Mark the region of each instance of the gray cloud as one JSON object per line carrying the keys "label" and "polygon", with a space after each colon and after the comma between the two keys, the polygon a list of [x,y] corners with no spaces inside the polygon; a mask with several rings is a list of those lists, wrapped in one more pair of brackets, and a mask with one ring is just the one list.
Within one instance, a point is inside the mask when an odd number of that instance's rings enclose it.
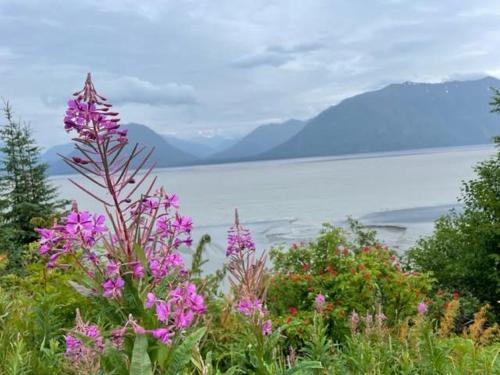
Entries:
{"label": "gray cloud", "polygon": [[263,49],[262,51],[252,54],[243,56],[233,61],[232,65],[241,68],[251,68],[259,66],[266,65],[277,67],[281,66],[300,57],[301,54],[305,54],[322,48],[323,44],[316,42],[310,42],[293,45],[273,45]]}
{"label": "gray cloud", "polygon": [[142,104],[174,106],[177,105],[191,105],[196,104],[195,91],[190,85],[174,83],[160,84],[155,84],[135,77],[125,76],[112,81],[107,82],[102,86],[110,100],[117,104],[139,103]]}
{"label": "gray cloud", "polygon": [[399,0],[350,1],[344,0],[240,0],[236,1],[186,0],[182,1],[84,0],[73,2],[54,0],[0,0],[0,96],[10,99],[17,113],[32,124],[38,140],[46,146],[66,140],[61,124],[64,104],[71,93],[80,88],[88,70],[93,72],[96,88],[118,106],[123,121],[142,122],[161,132],[188,136],[199,132],[242,133],[270,119],[307,118],[348,96],[392,82],[413,81],[440,81],[452,77],[476,77],[478,73],[500,75],[500,50],[496,47],[500,42],[500,3],[496,0],[483,0],[480,5],[464,0],[423,1]]}

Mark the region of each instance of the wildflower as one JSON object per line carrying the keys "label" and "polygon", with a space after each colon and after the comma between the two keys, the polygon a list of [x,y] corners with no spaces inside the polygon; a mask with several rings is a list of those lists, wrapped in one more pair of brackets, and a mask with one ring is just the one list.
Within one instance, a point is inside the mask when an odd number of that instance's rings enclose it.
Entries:
{"label": "wildflower", "polygon": [[423,303],[419,303],[417,307],[418,314],[423,315],[427,312],[428,308],[426,303],[422,302]]}
{"label": "wildflower", "polygon": [[126,329],[126,328],[121,327],[123,328],[118,328],[111,331],[111,333],[110,340],[113,346],[117,349],[121,349],[123,348],[124,340],[124,336]]}
{"label": "wildflower", "polygon": [[244,315],[248,316],[252,316],[255,312],[261,312],[262,310],[262,302],[258,299],[254,299],[250,297],[247,297],[242,299],[238,302],[237,307],[238,311]]}
{"label": "wildflower", "polygon": [[179,200],[177,195],[175,194],[171,194],[173,195],[168,195],[164,198],[163,203],[165,207],[165,209],[168,209],[172,207],[176,209],[180,208],[179,207]]}
{"label": "wildflower", "polygon": [[[73,363],[77,366],[83,366],[87,367],[98,368],[99,364],[99,355],[104,349],[104,340],[97,326],[83,322],[78,309],[76,315],[76,322],[75,326],[65,338],[66,344],[66,349],[65,356]],[[75,337],[78,335],[86,337],[88,340],[83,341]]]}
{"label": "wildflower", "polygon": [[289,311],[291,315],[296,315],[298,311],[298,309],[294,306],[293,306],[289,308]]}
{"label": "wildflower", "polygon": [[255,244],[252,239],[249,229],[244,228],[240,225],[237,210],[235,213],[235,223],[228,232],[228,243],[226,251],[226,256],[230,256],[233,254],[237,254],[242,252],[246,250],[249,251],[255,251]]}
{"label": "wildflower", "polygon": [[57,240],[56,231],[51,229],[41,228],[36,228],[38,229],[34,229],[41,235],[41,238],[39,242],[40,245],[39,250],[40,255],[44,255],[48,253],[52,248]]}
{"label": "wildflower", "polygon": [[366,334],[364,335],[368,335],[372,332],[371,331],[373,320],[373,315],[367,313],[363,319],[365,327],[364,333]]}
{"label": "wildflower", "polygon": [[111,261],[107,264],[106,268],[106,272],[109,277],[119,275],[120,266],[117,262]]}
{"label": "wildflower", "polygon": [[136,261],[130,264],[130,269],[131,267],[133,277],[137,279],[140,279],[144,277],[144,268],[140,262]]}
{"label": "wildflower", "polygon": [[[131,282],[137,285],[140,293],[147,293],[144,303],[145,308],[154,309],[159,323],[164,326],[149,332],[131,314],[123,327],[114,329],[107,335],[114,347],[121,347],[126,329],[130,326],[136,334],[150,333],[163,343],[169,343],[176,329],[183,329],[191,325],[197,315],[205,312],[204,298],[196,292],[195,284],[185,282],[187,274],[181,255],[171,250],[183,245],[191,245],[192,219],[178,214],[178,197],[174,194],[167,194],[162,188],[150,195],[153,186],[148,187],[146,195],[134,202],[131,196],[145,180],[149,172],[140,178],[136,177],[141,167],[145,165],[150,153],[141,160],[134,159],[141,151],[132,151],[132,155],[126,156],[127,130],[120,129],[118,113],[110,111],[111,105],[96,92],[89,73],[83,90],[77,92],[69,103],[63,120],[66,131],[75,133],[82,155],[66,157],[65,161],[86,176],[90,171],[96,189],[81,189],[106,205],[114,230],[106,236],[105,215],[78,210],[76,203],[61,224],[55,224],[50,228],[43,228],[36,230],[40,235],[39,252],[48,258],[47,267],[55,267],[63,254],[70,254],[75,260],[74,264],[93,282],[101,285],[103,297],[117,299],[122,312],[127,312],[127,301],[122,298],[125,285],[123,275],[131,274]],[[85,340],[81,341],[79,336],[71,333],[66,338],[69,353],[78,353],[79,357],[92,359],[93,352],[103,349],[103,339],[96,326],[81,323],[76,333],[90,337],[92,345],[88,346]],[[97,368],[79,368],[78,373],[96,373]],[[157,286],[167,298],[159,299],[155,294]],[[133,184],[133,190],[126,189],[126,184]],[[107,202],[114,202],[113,207]],[[146,259],[144,263],[142,252]],[[90,354],[84,352],[88,349]]]}
{"label": "wildflower", "polygon": [[183,329],[189,327],[193,321],[194,317],[193,311],[189,308],[185,309],[181,308],[183,307],[179,307],[175,310],[174,315],[174,325],[179,329]]}
{"label": "wildflower", "polygon": [[145,303],[145,307],[147,308],[151,308],[155,305],[156,301],[156,296],[152,293],[151,292],[147,294],[147,298]]}
{"label": "wildflower", "polygon": [[76,235],[77,234],[91,231],[93,227],[93,223],[91,215],[86,211],[81,212],[77,212],[73,211],[67,216],[66,221],[65,227],[66,231],[70,234]]}
{"label": "wildflower", "polygon": [[169,329],[165,328],[159,328],[151,331],[152,336],[159,340],[163,343],[167,345],[171,344],[172,340],[171,339],[173,335],[173,334]]}
{"label": "wildflower", "polygon": [[357,333],[357,329],[359,322],[359,316],[355,310],[353,310],[350,316],[350,323],[351,331],[352,335],[355,335]]}
{"label": "wildflower", "polygon": [[320,293],[315,297],[315,307],[317,311],[318,312],[322,312],[325,304],[326,299],[325,296]]}
{"label": "wildflower", "polygon": [[176,216],[172,224],[172,227],[177,231],[183,233],[190,233],[192,228],[192,220],[189,216],[184,216],[176,215]]}
{"label": "wildflower", "polygon": [[168,321],[170,314],[170,307],[168,303],[164,301],[161,301],[156,304],[156,315],[159,321],[163,322],[164,323]]}
{"label": "wildflower", "polygon": [[122,295],[122,289],[124,285],[124,280],[120,277],[118,277],[118,278],[114,280],[110,279],[106,280],[102,285],[104,291],[103,293],[104,297],[111,298],[120,298]]}
{"label": "wildflower", "polygon": [[267,320],[263,323],[262,328],[262,335],[266,336],[270,334],[272,330],[272,322],[271,320]]}

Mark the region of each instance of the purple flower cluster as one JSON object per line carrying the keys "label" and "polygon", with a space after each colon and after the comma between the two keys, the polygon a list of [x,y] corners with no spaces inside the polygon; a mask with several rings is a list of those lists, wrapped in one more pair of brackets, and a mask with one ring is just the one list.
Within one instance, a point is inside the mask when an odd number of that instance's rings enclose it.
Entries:
{"label": "purple flower cluster", "polygon": [[[65,356],[73,363],[79,367],[87,369],[98,367],[98,359],[100,354],[104,349],[104,340],[97,326],[83,322],[83,321],[78,310],[77,309],[76,318],[76,326],[65,336],[66,344],[66,349]],[[77,338],[83,336],[88,339],[84,342],[79,338]]]}
{"label": "purple flower cluster", "polygon": [[[87,295],[94,297],[103,297],[123,313],[128,313],[128,307],[135,308],[136,298],[148,297],[144,302],[147,308],[155,309],[157,321],[152,321],[149,317],[129,315],[128,320],[107,334],[115,347],[121,348],[128,330],[131,326],[136,334],[148,333],[167,345],[177,333],[192,325],[196,317],[206,312],[203,297],[197,293],[195,285],[188,281],[188,274],[178,250],[181,246],[191,246],[192,219],[179,213],[179,201],[177,195],[166,193],[163,188],[154,190],[154,179],[141,195],[138,191],[148,177],[154,165],[145,172],[140,173],[152,152],[144,153],[145,148],[137,145],[127,152],[127,130],[121,130],[116,112],[112,112],[105,98],[97,94],[89,74],[82,90],[74,94],[74,98],[69,101],[64,120],[65,129],[69,132],[77,132],[76,147],[82,156],[63,157],[64,161],[78,171],[94,185],[90,189],[71,179],[71,182],[105,206],[107,216],[79,211],[75,203],[70,213],[58,223],[49,228],[39,228],[39,253],[48,259],[48,267],[76,267],[84,275],[75,285]],[[102,337],[96,327],[83,323],[78,315],[74,332],[92,338],[91,352],[74,333],[67,336],[67,357],[73,359],[90,358],[100,352]],[[136,295],[131,297],[125,292],[127,285]],[[142,160],[133,161],[140,153]],[[156,295],[167,295],[163,300]],[[141,196],[133,201],[134,196]]]}
{"label": "purple flower cluster", "polygon": [[191,326],[196,316],[204,313],[206,309],[203,297],[196,292],[196,286],[188,281],[185,285],[176,288],[170,291],[168,298],[164,300],[157,298],[155,294],[151,292],[147,294],[145,305],[147,309],[155,308],[156,317],[164,326],[153,330],[147,331],[164,343],[171,344],[171,339],[174,334],[175,330],[183,330]]}
{"label": "purple flower cluster", "polygon": [[230,263],[228,268],[231,274],[230,281],[237,300],[235,308],[238,312],[242,314],[256,327],[260,328],[262,335],[266,336],[270,334],[272,330],[272,324],[271,320],[267,319],[268,313],[263,302],[264,289],[265,261],[264,256],[257,260],[255,258],[255,245],[253,241],[249,230],[242,227],[239,223],[238,211],[235,211],[235,224],[229,229],[228,244],[226,254],[230,259]]}
{"label": "purple flower cluster", "polygon": [[[78,134],[78,139],[83,140],[115,141],[119,143],[127,143],[127,130],[120,130],[119,119],[117,117],[118,113],[110,111],[112,106],[106,102],[105,98],[98,95],[94,88],[89,75],[86,82],[84,89],[74,94],[75,98],[69,101],[64,120],[65,130],[69,132],[75,130]],[[84,164],[86,160],[82,160]]]}
{"label": "purple flower cluster", "polygon": [[251,319],[253,323],[261,327],[262,335],[266,336],[270,334],[272,330],[272,321],[268,319],[266,321],[265,318],[268,314],[268,312],[265,308],[262,302],[259,298],[247,296],[240,299],[235,306],[237,310],[242,314]]}
{"label": "purple flower cluster", "polygon": [[63,225],[54,224],[52,228],[37,228],[36,231],[40,234],[39,249],[39,254],[49,256],[48,267],[54,267],[61,255],[70,253],[75,255],[77,250],[83,249],[87,260],[94,261],[96,256],[92,250],[97,241],[107,230],[104,224],[106,218],[102,215],[92,215],[86,211],[78,211],[74,206],[74,210],[63,220]]}
{"label": "purple flower cluster", "polygon": [[321,294],[317,294],[315,298],[315,308],[318,313],[324,312],[323,311],[324,307],[326,300],[326,299],[324,295],[320,293]]}
{"label": "purple flower cluster", "polygon": [[230,256],[234,254],[239,254],[244,252],[245,250],[250,252],[255,251],[255,244],[253,241],[251,234],[249,230],[241,226],[239,222],[238,214],[236,211],[235,216],[235,224],[229,229],[228,234],[228,240],[226,252],[226,256]]}
{"label": "purple flower cluster", "polygon": [[248,297],[244,297],[237,303],[236,307],[239,312],[246,316],[250,317],[257,313],[257,314],[261,314],[264,312],[263,307],[262,301],[260,299],[256,298]]}

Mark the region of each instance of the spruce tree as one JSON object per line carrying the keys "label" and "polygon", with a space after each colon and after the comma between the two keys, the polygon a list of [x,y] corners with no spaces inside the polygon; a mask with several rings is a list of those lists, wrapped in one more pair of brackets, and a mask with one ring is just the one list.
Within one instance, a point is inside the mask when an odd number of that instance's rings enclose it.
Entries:
{"label": "spruce tree", "polygon": [[20,121],[16,121],[9,103],[5,101],[3,110],[6,122],[0,129],[0,200],[1,240],[8,241],[12,244],[21,245],[29,243],[37,238],[34,228],[37,223],[49,219],[54,213],[56,209],[62,207],[63,202],[57,200],[56,190],[48,181],[46,173],[48,165],[40,162],[40,149],[36,144],[29,126]]}

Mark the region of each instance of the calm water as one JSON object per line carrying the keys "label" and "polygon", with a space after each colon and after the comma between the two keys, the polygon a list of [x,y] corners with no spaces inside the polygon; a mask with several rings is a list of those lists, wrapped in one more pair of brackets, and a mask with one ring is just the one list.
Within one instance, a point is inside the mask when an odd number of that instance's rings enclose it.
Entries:
{"label": "calm water", "polygon": [[[451,208],[458,207],[457,197],[460,192],[461,181],[474,176],[473,165],[495,153],[494,146],[473,146],[466,147],[425,150],[410,152],[370,154],[354,156],[290,160],[204,166],[156,170],[156,175],[169,192],[176,192],[180,196],[183,214],[192,216],[196,228],[195,237],[208,232],[214,240],[209,250],[211,268],[224,260],[225,231],[231,224],[234,208],[238,208],[242,222],[252,230],[258,246],[262,249],[267,249],[272,245],[313,238],[324,221],[342,225],[349,214],[378,230],[380,237],[388,244],[402,251],[411,246],[418,237],[430,233],[433,220]],[[101,208],[82,192],[75,188],[62,176],[53,179],[65,198],[77,200],[81,208],[102,212]]]}

